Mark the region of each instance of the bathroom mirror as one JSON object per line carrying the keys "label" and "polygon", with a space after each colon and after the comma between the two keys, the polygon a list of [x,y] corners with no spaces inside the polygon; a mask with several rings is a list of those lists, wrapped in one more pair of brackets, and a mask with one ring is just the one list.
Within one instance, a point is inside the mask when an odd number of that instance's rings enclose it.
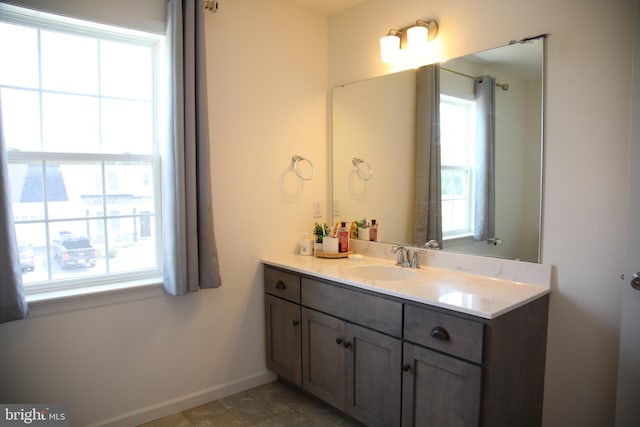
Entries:
{"label": "bathroom mirror", "polygon": [[[435,66],[439,90],[435,95],[439,117],[439,157],[438,174],[441,206],[437,212],[442,232],[442,250],[535,262],[540,262],[543,126],[543,75],[544,37],[539,37],[444,62]],[[416,188],[429,185],[416,177],[416,153],[423,153],[416,138],[416,130],[426,118],[416,114],[418,69],[391,74],[334,88],[332,95],[333,133],[333,222],[376,219],[379,225],[378,241],[421,247],[425,242],[417,240],[415,230],[426,225],[416,204]],[[478,187],[479,157],[490,158],[489,190],[494,194],[488,213],[478,213],[477,204],[484,199]],[[480,104],[478,81],[489,78],[491,105]],[[473,225],[486,214],[494,226],[488,234],[478,235]],[[478,128],[484,126],[492,130],[489,144],[478,136]]]}

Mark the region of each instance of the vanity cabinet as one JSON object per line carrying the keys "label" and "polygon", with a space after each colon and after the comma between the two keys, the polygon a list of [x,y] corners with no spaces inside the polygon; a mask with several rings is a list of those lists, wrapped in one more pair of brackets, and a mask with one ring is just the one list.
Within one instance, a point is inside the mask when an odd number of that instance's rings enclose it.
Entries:
{"label": "vanity cabinet", "polygon": [[520,426],[540,426],[542,422],[542,408],[548,308],[548,294],[493,319],[486,319],[412,302],[405,303],[402,418],[404,426]]}
{"label": "vanity cabinet", "polygon": [[[401,384],[400,374],[402,347],[400,336],[402,317],[402,307],[400,303],[364,293],[341,288],[328,283],[302,278],[302,323],[303,389],[369,426],[400,426]],[[389,331],[397,331],[398,338],[367,328],[374,326]],[[389,312],[378,312],[375,308],[387,307]]]}
{"label": "vanity cabinet", "polygon": [[298,386],[302,386],[301,345],[301,326],[300,293],[300,276],[273,269],[265,269],[265,311],[267,367],[281,377]]}
{"label": "vanity cabinet", "polygon": [[302,327],[304,331],[302,343],[303,388],[325,402],[341,410],[346,412],[346,380],[345,376],[346,362],[345,349],[346,327],[345,322],[337,318],[323,314],[314,310],[302,308]]}
{"label": "vanity cabinet", "polygon": [[402,426],[479,426],[481,384],[481,367],[422,347],[404,342]]}
{"label": "vanity cabinet", "polygon": [[481,369],[484,329],[484,323],[455,316],[439,311],[407,304],[405,308],[403,375],[403,393],[402,426],[457,426],[462,427],[479,425],[482,367]]}
{"label": "vanity cabinet", "polygon": [[369,426],[541,426],[548,306],[547,294],[494,318],[487,319],[295,273],[266,265],[265,270],[265,309],[267,313],[267,366],[281,377],[299,386],[306,391]]}

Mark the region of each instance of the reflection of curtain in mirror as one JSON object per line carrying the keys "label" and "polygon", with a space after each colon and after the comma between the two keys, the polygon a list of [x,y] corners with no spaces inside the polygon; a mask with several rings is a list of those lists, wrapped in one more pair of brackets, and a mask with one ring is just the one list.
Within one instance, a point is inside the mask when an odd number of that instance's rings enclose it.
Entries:
{"label": "reflection of curtain in mirror", "polygon": [[476,147],[475,214],[474,239],[479,240],[495,237],[495,79],[490,76],[482,76],[475,84],[477,134]]}
{"label": "reflection of curtain in mirror", "polygon": [[416,79],[416,178],[415,188],[416,194],[414,217],[414,245],[421,246],[430,240],[437,240],[442,247],[442,233],[441,178],[440,145],[440,96],[440,85],[439,66],[435,64],[422,67],[417,70]]}

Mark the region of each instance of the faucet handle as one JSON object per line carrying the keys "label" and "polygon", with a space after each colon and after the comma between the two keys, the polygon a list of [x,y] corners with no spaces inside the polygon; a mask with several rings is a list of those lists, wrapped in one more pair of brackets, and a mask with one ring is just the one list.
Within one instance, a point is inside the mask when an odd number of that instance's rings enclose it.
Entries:
{"label": "faucet handle", "polygon": [[413,268],[420,268],[419,252],[418,251],[414,251],[412,257],[410,267]]}
{"label": "faucet handle", "polygon": [[404,254],[406,250],[405,246],[400,245],[396,245],[391,249],[391,253],[397,253],[397,255],[396,264],[399,265],[404,266],[405,264],[408,260],[406,260]]}

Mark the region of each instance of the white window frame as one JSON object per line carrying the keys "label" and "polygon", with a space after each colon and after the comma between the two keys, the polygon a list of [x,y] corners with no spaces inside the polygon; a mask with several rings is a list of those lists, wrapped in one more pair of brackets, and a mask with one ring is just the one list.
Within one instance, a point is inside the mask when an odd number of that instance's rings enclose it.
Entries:
{"label": "white window frame", "polygon": [[[136,270],[129,272],[82,276],[74,280],[50,280],[50,266],[48,271],[49,281],[25,284],[25,294],[29,303],[46,301],[64,299],[81,295],[85,297],[91,294],[111,294],[129,288],[133,290],[142,286],[155,285],[155,295],[162,280],[162,267],[160,157],[159,140],[161,136],[160,116],[164,102],[160,83],[163,79],[162,71],[164,67],[162,54],[164,50],[164,36],[125,29],[34,11],[0,3],[0,21],[12,24],[34,27],[44,30],[53,30],[73,34],[99,38],[105,40],[147,45],[152,48],[154,55],[154,98],[155,109],[153,122],[154,136],[154,153],[146,155],[130,154],[62,153],[40,151],[7,151],[9,164],[16,162],[34,162],[44,164],[43,162],[84,163],[101,163],[103,196],[108,194],[108,184],[105,178],[105,164],[116,162],[146,162],[152,165],[152,180],[156,184],[153,192],[156,242],[155,247],[157,268]],[[45,219],[16,221],[16,224],[54,222],[45,215]],[[46,238],[48,250],[51,246],[51,235]],[[21,87],[0,86],[12,89],[25,89]],[[42,94],[42,88],[32,89]],[[125,214],[122,218],[133,217]],[[49,266],[52,261],[49,255]],[[70,217],[63,220],[75,219]]]}
{"label": "white window frame", "polygon": [[[441,164],[441,172],[458,170],[466,173],[467,179],[465,184],[467,187],[467,197],[463,199],[466,200],[467,210],[466,215],[468,227],[466,228],[443,231],[443,240],[449,240],[467,238],[473,235],[475,208],[474,187],[475,165],[472,163],[475,158],[475,142],[476,138],[475,119],[475,102],[470,100],[449,95],[441,94],[440,99],[440,103],[464,107],[467,113],[466,126],[468,131],[466,137],[465,143],[467,147],[468,158],[466,160],[466,164],[460,163],[455,165]],[[441,195],[442,203],[446,201],[458,200],[460,199],[449,198],[445,199],[445,195]]]}

